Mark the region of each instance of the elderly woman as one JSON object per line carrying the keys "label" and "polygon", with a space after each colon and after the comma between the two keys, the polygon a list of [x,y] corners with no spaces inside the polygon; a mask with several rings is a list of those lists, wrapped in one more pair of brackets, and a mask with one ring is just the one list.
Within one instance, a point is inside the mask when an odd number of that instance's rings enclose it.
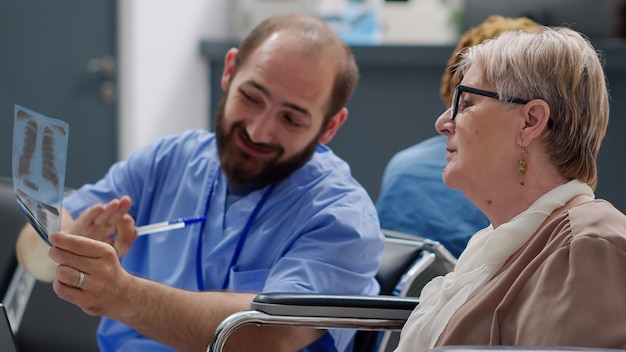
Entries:
{"label": "elderly woman", "polygon": [[[456,257],[464,250],[471,236],[477,231],[489,225],[489,221],[460,191],[446,187],[441,178],[441,170],[446,164],[445,136],[437,135],[400,151],[391,158],[385,169],[378,198],[376,204],[381,227],[386,229],[424,237],[438,241]],[[440,96],[446,107],[451,105],[454,89],[460,83],[460,77],[452,76],[460,59],[458,54],[468,47],[481,43],[506,31],[519,30],[530,32],[537,31],[540,25],[525,17],[511,18],[493,15],[477,26],[469,29],[462,35],[447,64],[448,68],[442,76],[440,91]]]}
{"label": "elderly woman", "polygon": [[491,225],[475,234],[462,254],[454,271],[429,283],[421,293],[421,302],[403,328],[398,351],[422,351],[438,345],[548,345],[626,348],[626,299],[626,217],[606,201],[595,199],[593,193],[597,180],[596,158],[608,124],[609,112],[608,93],[601,61],[591,44],[576,32],[566,28],[542,28],[538,33],[510,32],[466,50],[456,72],[464,78],[454,91],[452,106],[437,119],[436,130],[447,137],[447,165],[443,171],[444,183],[461,191],[490,219]]}

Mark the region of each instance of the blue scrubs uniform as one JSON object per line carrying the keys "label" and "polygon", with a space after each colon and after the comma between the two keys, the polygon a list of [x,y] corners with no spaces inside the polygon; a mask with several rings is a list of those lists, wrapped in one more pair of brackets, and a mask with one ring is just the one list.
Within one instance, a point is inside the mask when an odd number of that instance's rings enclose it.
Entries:
{"label": "blue scrubs uniform", "polygon": [[[226,207],[227,185],[225,175],[221,172],[214,135],[208,132],[194,130],[162,139],[132,154],[127,160],[114,164],[103,179],[93,185],[85,185],[67,198],[63,204],[75,217],[92,204],[129,195],[133,202],[130,211],[138,226],[175,218],[207,215],[207,221],[179,229],[138,238],[120,262],[128,272],[175,287],[191,291],[222,290],[253,292],[296,292],[376,295],[380,289],[374,278],[381,260],[383,243],[375,208],[368,194],[352,177],[348,165],[325,146],[319,146],[309,162],[280,183],[256,190],[242,197]],[[103,318],[97,332],[101,351],[174,351],[159,343],[148,339],[127,326],[111,319]],[[306,350],[311,351],[348,351],[352,343],[353,331],[333,330]]]}

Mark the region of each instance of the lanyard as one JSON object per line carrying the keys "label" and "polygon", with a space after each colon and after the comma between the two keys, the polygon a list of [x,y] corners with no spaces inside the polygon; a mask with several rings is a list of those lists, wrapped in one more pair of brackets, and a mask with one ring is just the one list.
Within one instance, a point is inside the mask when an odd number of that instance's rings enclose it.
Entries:
{"label": "lanyard", "polygon": [[[230,268],[232,268],[237,262],[242,250],[245,241],[248,236],[254,220],[267,200],[275,185],[273,184],[267,188],[262,197],[253,210],[245,225],[239,238],[229,266],[226,270],[226,273],[222,289],[226,289],[228,285]],[[202,249],[203,235],[206,223],[210,221],[208,218],[207,221],[203,222],[200,229],[197,251],[196,271],[197,275],[197,284],[200,291],[204,291],[205,287],[203,278],[202,263]],[[215,170],[215,175],[211,183],[211,185],[204,210],[204,214],[208,214],[209,209],[212,197],[216,187],[219,171]]]}
{"label": "lanyard", "polygon": [[[246,239],[249,234],[252,224],[258,213],[264,204],[267,200],[274,187],[274,184],[271,184],[264,193],[260,201],[258,202],[250,216],[239,238],[229,266],[229,269],[233,267],[237,262],[242,250],[244,243]],[[228,287],[229,275],[230,270],[227,270],[227,274],[226,274],[222,288],[225,289]]]}

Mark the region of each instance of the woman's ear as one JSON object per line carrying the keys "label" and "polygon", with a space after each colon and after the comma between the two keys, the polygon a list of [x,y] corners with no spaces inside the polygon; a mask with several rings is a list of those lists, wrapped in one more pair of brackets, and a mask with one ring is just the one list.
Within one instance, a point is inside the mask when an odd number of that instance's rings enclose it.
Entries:
{"label": "woman's ear", "polygon": [[235,60],[239,50],[235,48],[231,48],[226,54],[224,62],[224,67],[221,82],[222,90],[227,91],[229,86],[230,80],[235,70]]}
{"label": "woman's ear", "polygon": [[336,132],[337,132],[346,119],[348,114],[348,109],[344,107],[337,114],[333,116],[327,124],[324,130],[318,139],[318,144],[325,144],[331,141]]}
{"label": "woman's ear", "polygon": [[530,142],[541,135],[548,127],[548,122],[550,118],[550,107],[543,99],[534,99],[527,103],[523,108],[524,124],[520,133],[518,142],[523,146],[527,146]]}

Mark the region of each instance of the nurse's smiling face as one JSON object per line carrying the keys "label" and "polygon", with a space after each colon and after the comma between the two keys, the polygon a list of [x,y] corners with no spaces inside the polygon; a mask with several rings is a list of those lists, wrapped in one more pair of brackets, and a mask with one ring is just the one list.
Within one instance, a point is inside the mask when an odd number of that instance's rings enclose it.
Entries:
{"label": "nurse's smiling face", "polygon": [[235,71],[236,48],[227,53],[222,85],[225,91],[216,114],[215,128],[222,167],[227,175],[230,184],[236,187],[261,187],[283,179],[302,166],[308,161],[319,143],[328,143],[347,115],[345,108],[326,123],[324,121],[336,73],[335,62],[326,51],[313,52],[305,50],[299,42],[301,38],[286,32],[273,34],[253,52],[244,64]]}

